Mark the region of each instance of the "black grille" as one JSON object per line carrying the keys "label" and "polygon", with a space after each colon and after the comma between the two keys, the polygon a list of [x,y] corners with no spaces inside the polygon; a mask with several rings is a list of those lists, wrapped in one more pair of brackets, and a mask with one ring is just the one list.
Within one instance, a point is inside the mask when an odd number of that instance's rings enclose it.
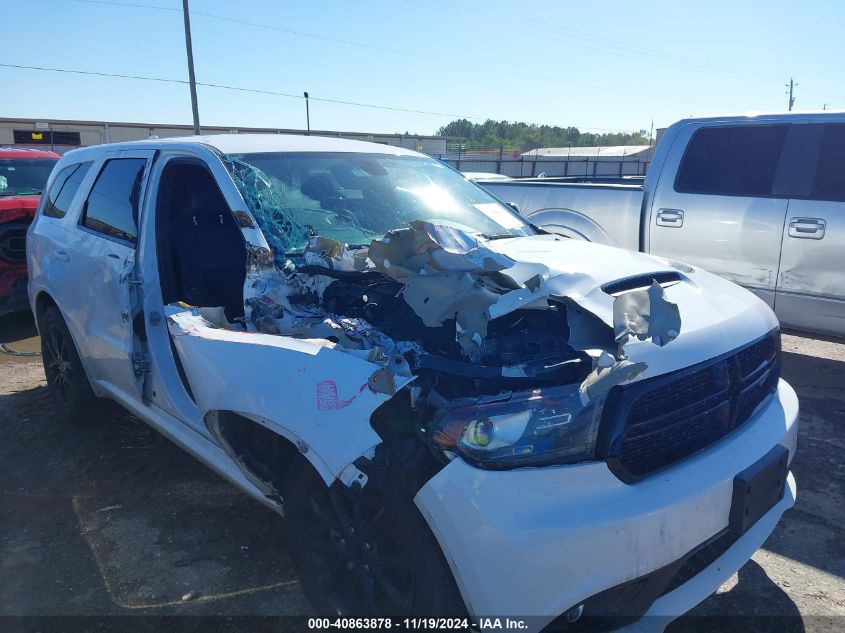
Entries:
{"label": "black grille", "polygon": [[0,224],[0,259],[11,262],[24,262],[26,257],[25,246],[25,239],[29,222],[14,222],[16,223]]}
{"label": "black grille", "polygon": [[616,388],[608,401],[602,423],[604,453],[611,469],[623,481],[632,482],[679,461],[711,445],[730,433],[748,420],[758,407],[776,388],[780,370],[779,356],[780,344],[779,331],[775,331],[756,342],[723,356],[680,371]]}

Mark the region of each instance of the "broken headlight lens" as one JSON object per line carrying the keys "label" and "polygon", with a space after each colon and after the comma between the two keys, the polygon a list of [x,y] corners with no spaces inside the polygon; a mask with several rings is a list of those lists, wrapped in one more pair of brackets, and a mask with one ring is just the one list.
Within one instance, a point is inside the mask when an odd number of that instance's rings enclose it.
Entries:
{"label": "broken headlight lens", "polygon": [[458,453],[471,463],[483,468],[510,468],[528,465],[577,462],[594,459],[596,435],[602,407],[601,399],[596,398],[583,405],[577,386],[566,386],[516,393],[509,400],[458,407],[448,412],[438,423],[433,436],[434,443],[440,448]]}

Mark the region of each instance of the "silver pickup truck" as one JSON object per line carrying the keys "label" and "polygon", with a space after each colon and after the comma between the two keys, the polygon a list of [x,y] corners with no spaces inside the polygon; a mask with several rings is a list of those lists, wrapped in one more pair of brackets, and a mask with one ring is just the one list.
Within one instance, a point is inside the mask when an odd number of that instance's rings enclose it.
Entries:
{"label": "silver pickup truck", "polygon": [[659,142],[643,186],[559,183],[530,180],[479,183],[496,197],[515,205],[534,223],[554,233],[640,251],[698,266],[750,289],[768,303],[785,326],[845,336],[845,113],[823,112],[685,119],[670,126]]}

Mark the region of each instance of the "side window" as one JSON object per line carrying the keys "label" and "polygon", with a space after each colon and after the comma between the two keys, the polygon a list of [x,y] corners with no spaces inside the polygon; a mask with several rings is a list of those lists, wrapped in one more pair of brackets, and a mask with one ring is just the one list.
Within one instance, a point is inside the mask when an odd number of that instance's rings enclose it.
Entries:
{"label": "side window", "polygon": [[682,193],[690,193],[739,196],[766,196],[772,193],[775,176],[789,125],[754,125],[743,126],[708,127],[698,130],[691,139],[682,161],[675,184],[675,191]]}
{"label": "side window", "polygon": [[44,208],[43,215],[56,218],[61,218],[65,216],[73,199],[90,167],[90,163],[81,163],[65,167],[57,176],[47,195],[47,201]]}
{"label": "side window", "polygon": [[845,201],[845,124],[829,124],[825,125],[810,197],[820,200]]}
{"label": "side window", "polygon": [[114,159],[107,161],[97,178],[87,200],[82,224],[93,230],[134,243],[137,238],[137,224],[142,180],[146,163],[145,159],[127,158],[129,159]]}

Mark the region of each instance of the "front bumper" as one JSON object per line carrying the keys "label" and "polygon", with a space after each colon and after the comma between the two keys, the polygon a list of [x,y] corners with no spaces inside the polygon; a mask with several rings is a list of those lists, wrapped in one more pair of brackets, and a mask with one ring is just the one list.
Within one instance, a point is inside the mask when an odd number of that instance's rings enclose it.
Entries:
{"label": "front bumper", "polygon": [[26,265],[6,262],[0,260],[0,315],[28,309],[29,304],[27,294],[27,270]]}
{"label": "front bumper", "polygon": [[[533,616],[532,625],[542,626],[592,596],[633,579],[643,577],[678,560],[728,527],[734,477],[768,453],[777,443],[789,449],[789,460],[794,456],[797,434],[798,401],[790,385],[780,381],[776,395],[748,422],[720,442],[670,468],[629,486],[615,477],[604,463],[498,471],[481,471],[456,458],[420,489],[415,501],[439,541],[470,613],[476,616]],[[790,474],[784,497],[712,564],[685,583],[654,602],[647,613],[661,618],[647,618],[654,625],[680,615],[710,594],[751,556],[773,529],[783,512],[795,502],[795,484]]]}

